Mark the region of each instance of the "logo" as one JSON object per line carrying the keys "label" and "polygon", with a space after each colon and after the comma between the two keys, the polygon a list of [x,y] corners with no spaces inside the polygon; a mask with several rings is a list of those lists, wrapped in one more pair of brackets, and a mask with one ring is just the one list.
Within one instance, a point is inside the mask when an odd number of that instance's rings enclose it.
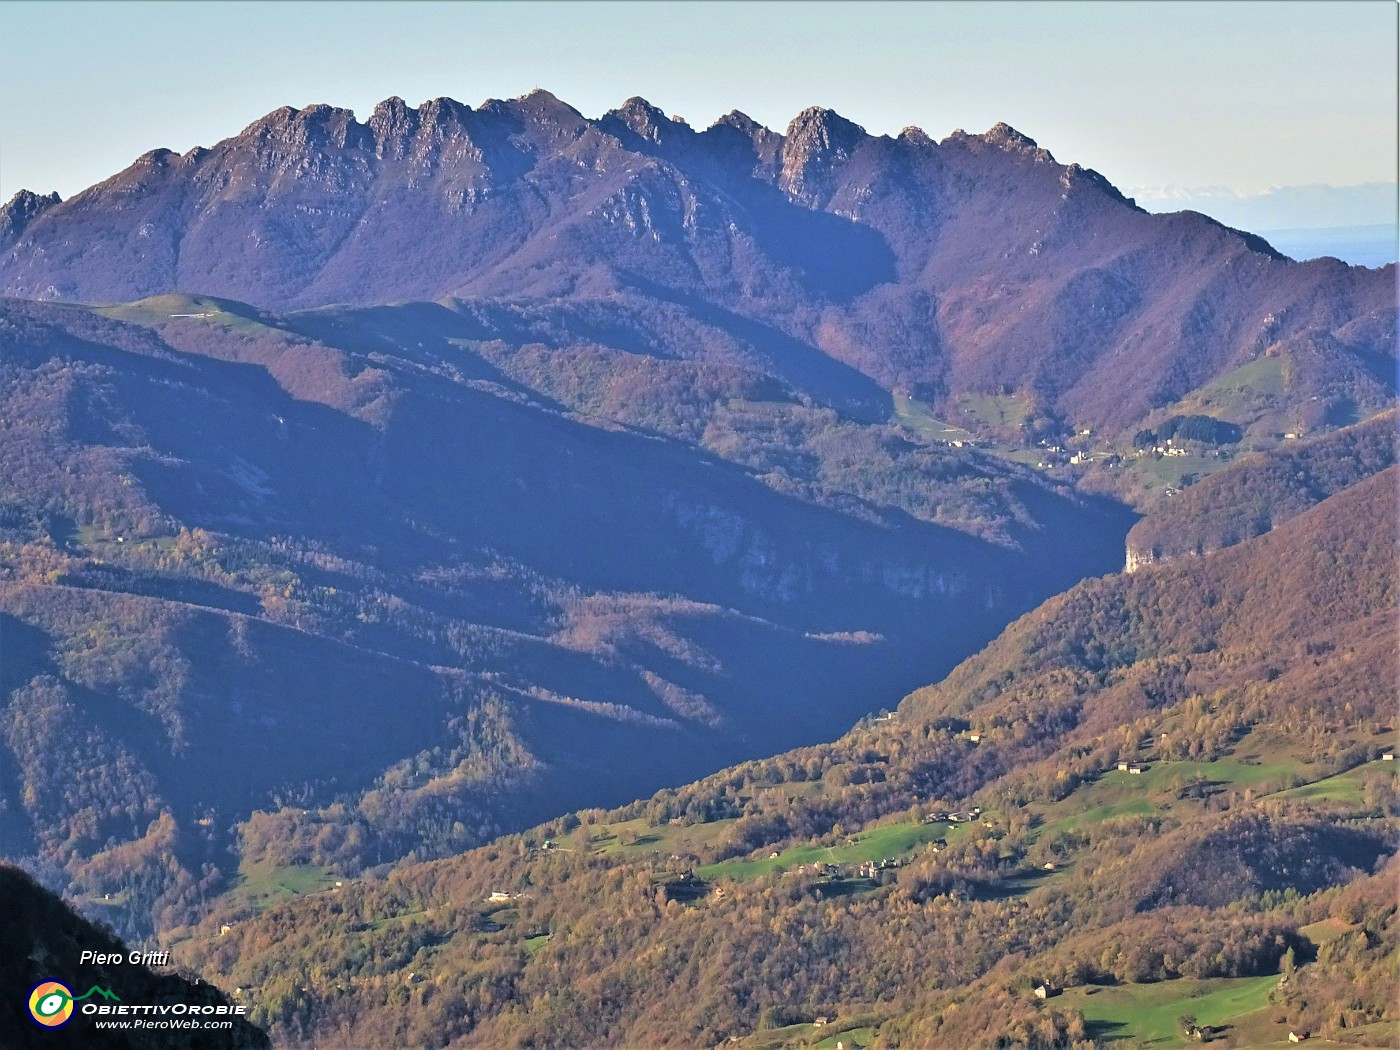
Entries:
{"label": "logo", "polygon": [[29,1011],[35,1022],[44,1027],[57,1028],[66,1023],[71,1017],[74,1011],[74,1002],[71,991],[61,983],[52,980],[41,982],[31,992],[28,999]]}
{"label": "logo", "polygon": [[28,1008],[32,1018],[39,1025],[50,1028],[57,1028],[67,1023],[73,1015],[75,1003],[96,995],[108,1000],[120,1000],[113,992],[95,985],[81,996],[73,996],[69,988],[57,981],[47,980],[35,985],[28,998]]}

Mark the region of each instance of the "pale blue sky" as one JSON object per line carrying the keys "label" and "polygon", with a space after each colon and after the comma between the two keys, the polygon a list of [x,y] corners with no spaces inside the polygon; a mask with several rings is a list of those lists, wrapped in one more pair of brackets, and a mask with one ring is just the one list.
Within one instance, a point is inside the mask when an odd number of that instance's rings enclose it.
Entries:
{"label": "pale blue sky", "polygon": [[71,195],[159,145],[181,151],[228,137],[276,106],[326,102],[353,108],[363,120],[376,101],[395,93],[413,104],[444,94],[471,105],[543,86],[592,117],[637,94],[701,127],[735,107],[779,130],[806,105],[826,105],[881,134],[915,123],[938,138],[959,127],[978,132],[1003,119],[1050,148],[1060,160],[1097,168],[1120,186],[1222,186],[1253,193],[1274,185],[1393,181],[1396,168],[1396,5],[1388,0],[1318,3],[537,3],[94,3],[0,1],[0,201],[22,187]]}

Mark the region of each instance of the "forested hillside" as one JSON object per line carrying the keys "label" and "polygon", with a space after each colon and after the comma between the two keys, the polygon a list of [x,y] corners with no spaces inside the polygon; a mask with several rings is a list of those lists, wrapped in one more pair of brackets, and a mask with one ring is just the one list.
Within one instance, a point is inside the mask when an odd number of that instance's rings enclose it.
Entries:
{"label": "forested hillside", "polygon": [[280,1045],[818,1045],[1083,1047],[1116,1040],[1268,1042],[1298,1024],[1365,1046],[1394,1016],[1394,904],[1394,698],[1396,271],[1286,259],[1260,238],[1193,213],[1150,216],[1101,177],[1001,123],[982,134],[876,136],[828,109],[806,109],[780,134],[735,111],[701,131],[637,98],[596,119],[539,90],[513,100],[382,102],[366,121],[326,105],[279,109],[211,148],[154,151],[70,200],[22,191],[1,212],[0,325],[0,853],[128,939],[178,943],[181,960],[242,993]]}
{"label": "forested hillside", "polygon": [[1352,1046],[1387,1046],[1395,1016],[1397,798],[1393,763],[1379,760],[1395,747],[1396,563],[1386,537],[1395,526],[1394,467],[1230,550],[1079,585],[1020,620],[943,680],[835,742],[757,761],[614,811],[589,810],[452,858],[354,882],[256,914],[232,901],[182,937],[181,957],[254,991],[260,1017],[287,1041],[412,1045],[823,1045],[843,1032],[858,1046],[1090,1047],[1122,1037],[1189,1042],[1191,1027],[1240,1047],[1280,1041],[1290,1029],[1323,1033]]}
{"label": "forested hillside", "polygon": [[1394,409],[1358,424],[1242,459],[1158,505],[1128,532],[1128,568],[1231,546],[1265,532],[1332,495],[1394,464],[1396,460],[1397,414]]}
{"label": "forested hillside", "polygon": [[[103,310],[11,302],[0,313],[0,687],[7,702],[0,728],[0,845],[130,934],[184,921],[259,864],[300,860],[328,879],[399,859],[445,855],[582,805],[616,804],[747,758],[826,738],[986,642],[1008,619],[1085,575],[1112,568],[1129,518],[1122,510],[984,454],[841,418],[760,377],[719,375],[705,413],[752,411],[758,421],[710,444],[570,410],[522,390],[476,355],[442,340],[423,347],[394,338],[399,313],[309,337],[314,318],[281,319],[229,301],[192,301],[202,317],[169,319],[173,301]],[[783,418],[803,436],[769,441],[753,432]]]}

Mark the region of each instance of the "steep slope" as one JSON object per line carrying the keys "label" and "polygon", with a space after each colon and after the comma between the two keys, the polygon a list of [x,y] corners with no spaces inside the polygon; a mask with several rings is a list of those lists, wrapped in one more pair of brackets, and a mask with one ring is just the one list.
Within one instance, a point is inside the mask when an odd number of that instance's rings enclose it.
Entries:
{"label": "steep slope", "polygon": [[[780,135],[736,113],[699,132],[637,99],[594,121],[543,91],[474,108],[443,98],[413,108],[389,98],[364,123],[329,105],[279,109],[210,149],[152,151],[109,180],[59,204],[28,193],[11,202],[0,239],[0,293],[27,298],[114,301],[179,290],[216,294],[275,308],[460,298],[607,309],[630,320],[668,310],[748,344],[780,376],[850,410],[878,411],[870,381],[952,410],[959,393],[1021,398],[1034,422],[1123,431],[1221,375],[1268,354],[1286,365],[1294,395],[1378,409],[1394,387],[1394,272],[1349,268],[1331,259],[1294,264],[1260,240],[1193,213],[1149,216],[1091,170],[1064,164],[1007,125],[936,142],[917,129],[879,138],[827,109],[807,109]],[[645,352],[679,355],[687,343],[682,328]]]}
{"label": "steep slope", "polygon": [[[58,980],[78,997],[96,985],[116,995],[117,1002],[129,1006],[187,1006],[230,1008],[234,1005],[226,995],[192,976],[173,972],[156,972],[146,965],[127,963],[130,950],[109,932],[79,917],[62,901],[16,867],[0,864],[0,899],[4,922],[0,922],[0,993],[5,1001],[0,1009],[0,1040],[12,1050],[78,1046],[118,1050],[245,1050],[271,1047],[266,1035],[241,1016],[233,1016],[228,1030],[168,1030],[153,1026],[127,1031],[98,1028],[93,1018],[75,1009],[75,1015],[60,1028],[44,1029],[31,1020],[27,1006],[30,990],[45,981]],[[80,961],[83,952],[121,959],[121,963]],[[113,1006],[111,999],[94,1000],[98,1005]]]}
{"label": "steep slope", "polygon": [[[190,918],[203,898],[261,861],[299,859],[331,878],[406,856],[442,855],[577,806],[615,804],[736,761],[831,736],[938,667],[949,667],[1027,606],[1114,561],[1127,516],[967,453],[932,448],[899,469],[921,493],[984,508],[996,542],[846,494],[800,499],[693,445],[565,412],[497,376],[482,359],[451,348],[344,348],[312,340],[249,306],[200,300],[152,328],[71,306],[11,303],[0,312],[0,636],[4,648],[0,831],[5,854],[41,858],[48,878],[89,901],[120,900],[110,919],[131,933]],[[918,479],[928,460],[948,468],[940,485]],[[141,318],[150,302],[108,312]]]}
{"label": "steep slope", "polygon": [[[797,1046],[845,1036],[862,1046],[1095,1047],[1116,1035],[1186,1042],[1174,1018],[1191,1013],[1239,1046],[1275,1044],[1294,1025],[1336,1033],[1371,1024],[1379,1047],[1397,1013],[1382,973],[1395,973],[1394,853],[1400,831],[1393,766],[1377,759],[1393,745],[1396,564],[1388,538],[1396,523],[1393,467],[1235,548],[1132,574],[1085,582],[1026,616],[937,685],[910,696],[894,715],[866,721],[838,742],[751,763],[611,813],[585,812],[465,854],[299,900],[216,936],[217,914],[189,932],[179,950],[199,965],[258,990],[259,1017],[279,1033],[313,1032],[312,1040],[507,1046],[557,1044]],[[283,994],[282,968],[319,974],[303,998]],[[1146,1034],[1147,1001],[1170,1012],[1166,1037]],[[1030,990],[1042,981],[1071,992],[1039,1002]],[[1355,984],[1326,984],[1342,974],[1366,975]]]}
{"label": "steep slope", "polygon": [[1242,459],[1160,505],[1134,526],[1127,539],[1127,571],[1143,565],[1227,547],[1265,532],[1340,491],[1395,464],[1397,415],[1393,410],[1364,422],[1303,442]]}

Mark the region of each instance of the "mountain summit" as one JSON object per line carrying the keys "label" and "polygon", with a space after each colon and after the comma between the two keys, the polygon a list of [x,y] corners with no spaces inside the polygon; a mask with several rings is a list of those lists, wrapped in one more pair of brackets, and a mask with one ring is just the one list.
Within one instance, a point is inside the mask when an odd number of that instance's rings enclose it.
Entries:
{"label": "mountain summit", "polygon": [[[1395,342],[1393,276],[1325,260],[1295,264],[1258,239],[1193,213],[1147,215],[1091,169],[1059,163],[1032,139],[1003,123],[980,135],[957,131],[938,143],[918,129],[878,137],[829,109],[809,107],[780,134],[736,111],[700,132],[638,97],[593,120],[543,90],[473,108],[443,97],[412,108],[396,97],[381,102],[363,124],[349,110],[323,105],[278,109],[209,149],[147,152],[126,170],[66,201],[23,193],[7,206],[0,227],[0,294],[31,299],[113,302],[177,290],[220,295],[275,309],[442,299],[626,304],[630,314],[677,310],[731,332],[760,325],[810,360],[834,359],[887,389],[902,388],[935,405],[960,392],[1025,395],[1038,409],[1088,426],[1121,428],[1263,352],[1306,358],[1342,354],[1341,371],[1370,375]],[[689,336],[651,348],[668,357],[694,353]],[[799,374],[790,362],[778,371],[789,381]]]}

